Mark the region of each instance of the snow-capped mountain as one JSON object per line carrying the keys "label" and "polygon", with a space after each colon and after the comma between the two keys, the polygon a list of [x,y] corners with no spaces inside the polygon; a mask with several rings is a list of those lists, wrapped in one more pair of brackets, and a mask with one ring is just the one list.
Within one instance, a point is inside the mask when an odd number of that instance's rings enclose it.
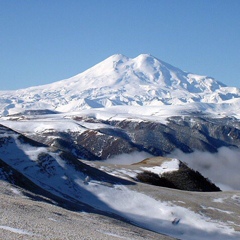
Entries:
{"label": "snow-capped mountain", "polygon": [[204,108],[209,108],[209,104],[226,104],[229,106],[234,106],[240,102],[240,90],[233,87],[227,87],[222,83],[210,77],[202,76],[183,71],[148,54],[142,54],[137,57],[132,59],[117,53],[89,69],[71,78],[50,84],[13,91],[4,91],[0,92],[0,97],[1,115],[7,115],[17,113],[27,109],[46,109],[64,112],[78,111],[83,109],[108,107],[121,105],[140,106],[184,105],[188,103],[201,103]]}

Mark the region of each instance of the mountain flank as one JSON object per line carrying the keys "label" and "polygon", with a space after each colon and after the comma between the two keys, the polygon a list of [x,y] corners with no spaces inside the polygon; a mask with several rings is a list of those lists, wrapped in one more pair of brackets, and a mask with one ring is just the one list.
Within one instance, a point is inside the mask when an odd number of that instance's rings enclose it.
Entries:
{"label": "mountain flank", "polygon": [[238,105],[240,100],[240,90],[233,87],[228,87],[222,83],[210,77],[195,74],[183,71],[149,54],[142,54],[134,58],[129,58],[120,54],[115,54],[89,69],[79,74],[68,79],[41,86],[32,87],[15,91],[4,91],[0,92],[0,115],[5,116],[29,110],[40,110],[64,112],[80,111],[84,109],[99,108],[107,108],[115,106],[152,106],[175,105],[182,105],[198,103],[205,103],[203,109],[211,109],[212,104],[226,104],[232,107]]}

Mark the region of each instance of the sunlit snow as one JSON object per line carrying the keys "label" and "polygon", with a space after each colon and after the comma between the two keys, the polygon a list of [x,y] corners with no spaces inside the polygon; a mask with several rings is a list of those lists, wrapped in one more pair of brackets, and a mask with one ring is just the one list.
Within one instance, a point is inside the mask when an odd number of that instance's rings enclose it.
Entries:
{"label": "sunlit snow", "polygon": [[141,167],[141,169],[152,172],[156,174],[160,175],[167,172],[171,172],[179,170],[179,165],[180,163],[178,159],[171,159],[173,160],[163,162],[160,166],[146,167]]}
{"label": "sunlit snow", "polygon": [[[51,84],[12,91],[0,91],[0,115],[5,116],[18,113],[28,109],[47,109],[62,112],[71,112],[94,108],[106,108],[117,106],[153,106],[162,108],[164,106],[175,106],[177,105],[185,107],[189,104],[197,104],[195,107],[201,110],[198,104],[202,104],[201,108],[205,111],[214,113],[215,108],[222,115],[230,115],[240,117],[239,113],[235,111],[240,102],[240,90],[233,87],[228,87],[213,78],[190,73],[181,70],[148,54],[142,54],[134,58],[129,58],[120,54],[115,54],[89,69],[71,78],[56,82]],[[138,111],[140,116],[144,111],[143,109]],[[161,115],[161,111],[157,111],[158,115]]]}

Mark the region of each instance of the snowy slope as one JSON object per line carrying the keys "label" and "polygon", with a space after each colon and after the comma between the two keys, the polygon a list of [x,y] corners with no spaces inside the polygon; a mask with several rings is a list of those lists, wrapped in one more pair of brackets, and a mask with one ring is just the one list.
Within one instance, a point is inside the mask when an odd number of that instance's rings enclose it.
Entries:
{"label": "snowy slope", "polygon": [[137,57],[132,59],[117,53],[89,69],[71,78],[57,82],[51,84],[12,91],[0,91],[0,115],[6,115],[13,114],[28,109],[48,109],[63,112],[79,111],[83,109],[108,107],[121,105],[138,106],[146,106],[185,105],[189,103],[202,103],[204,109],[211,108],[214,103],[220,111],[223,104],[227,103],[233,110],[240,102],[240,90],[233,87],[228,87],[212,78],[185,72],[150,55],[146,54],[142,54]]}
{"label": "snowy slope", "polygon": [[[120,216],[141,227],[182,239],[202,239],[202,236],[207,239],[239,239],[239,232],[235,231],[231,225],[220,220],[213,219],[202,213],[189,209],[187,204],[182,206],[177,203],[174,197],[172,202],[154,198],[150,195],[148,195],[137,188],[136,183],[115,178],[89,166],[59,151],[52,151],[50,148],[40,145],[5,127],[0,126],[0,142],[1,146],[0,157],[7,164],[16,170],[20,172],[37,185],[53,194],[76,203],[84,203],[102,211]],[[167,190],[159,189],[159,191],[169,191]],[[208,208],[204,205],[206,212]],[[187,195],[184,192],[183,196]]]}

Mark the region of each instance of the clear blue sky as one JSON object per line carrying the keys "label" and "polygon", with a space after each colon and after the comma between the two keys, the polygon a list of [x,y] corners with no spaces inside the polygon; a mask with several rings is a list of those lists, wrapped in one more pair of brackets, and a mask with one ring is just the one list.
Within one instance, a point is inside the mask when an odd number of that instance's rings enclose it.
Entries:
{"label": "clear blue sky", "polygon": [[77,74],[87,69],[115,53],[121,53],[129,57],[135,57],[142,53],[148,53],[183,70],[212,77],[230,86],[240,87],[240,0],[0,0],[0,90],[16,89],[49,83],[67,78]]}

